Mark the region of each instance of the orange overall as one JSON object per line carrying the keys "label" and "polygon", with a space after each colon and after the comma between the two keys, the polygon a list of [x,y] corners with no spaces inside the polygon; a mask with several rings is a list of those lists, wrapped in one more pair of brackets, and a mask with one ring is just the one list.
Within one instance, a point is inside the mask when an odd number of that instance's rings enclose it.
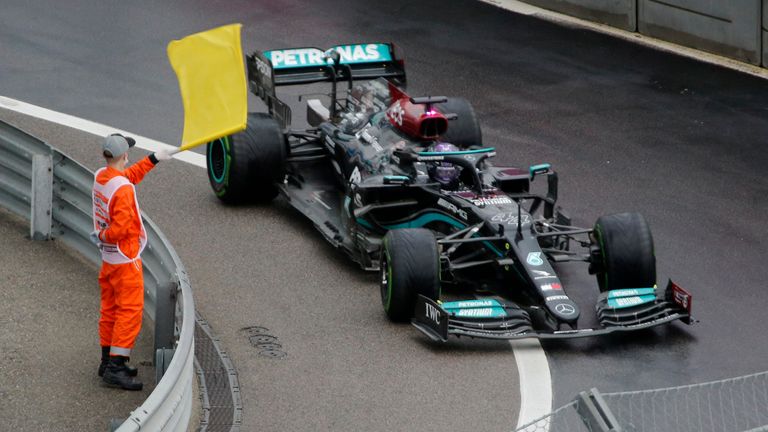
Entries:
{"label": "orange overall", "polygon": [[101,314],[99,323],[100,346],[110,347],[110,355],[129,356],[141,327],[144,298],[144,285],[140,254],[146,244],[146,232],[143,225],[134,187],[154,166],[147,156],[122,172],[109,166],[96,171],[93,192],[93,211],[94,227],[101,242],[102,265],[99,277],[99,283],[101,290]]}

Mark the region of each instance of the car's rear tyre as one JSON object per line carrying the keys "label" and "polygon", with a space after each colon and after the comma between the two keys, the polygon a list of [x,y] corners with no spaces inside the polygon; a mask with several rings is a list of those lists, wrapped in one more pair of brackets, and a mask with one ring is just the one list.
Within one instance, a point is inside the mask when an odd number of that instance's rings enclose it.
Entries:
{"label": "car's rear tyre", "polygon": [[384,309],[390,320],[397,322],[408,322],[413,315],[417,294],[423,295],[433,300],[438,300],[440,295],[440,263],[438,247],[434,234],[430,230],[421,228],[401,229],[388,231],[384,238],[380,269],[381,281],[381,296]]}
{"label": "car's rear tyre", "polygon": [[207,172],[212,189],[219,199],[228,204],[240,204],[250,202],[269,202],[279,193],[275,184],[283,178],[286,154],[286,144],[285,137],[278,123],[266,113],[248,113],[247,127],[244,131],[210,142],[207,146]]}
{"label": "car's rear tyre", "polygon": [[593,234],[594,243],[592,257],[591,272],[595,273],[601,292],[617,289],[653,287],[656,283],[656,270],[653,241],[650,229],[644,217],[638,213],[623,213],[601,216],[595,224]]}
{"label": "car's rear tyre", "polygon": [[482,135],[480,125],[475,112],[471,104],[465,98],[448,98],[448,102],[436,104],[434,105],[442,114],[456,114],[457,118],[448,122],[448,128],[445,134],[440,137],[441,141],[451,143],[459,147],[464,148],[472,146],[482,146]]}

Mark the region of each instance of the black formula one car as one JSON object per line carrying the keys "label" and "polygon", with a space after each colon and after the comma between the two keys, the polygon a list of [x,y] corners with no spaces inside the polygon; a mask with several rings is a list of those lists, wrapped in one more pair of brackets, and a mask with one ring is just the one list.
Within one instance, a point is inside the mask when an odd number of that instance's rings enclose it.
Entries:
{"label": "black formula one car", "polygon": [[[214,192],[224,202],[269,201],[281,194],[311,221],[332,245],[342,249],[366,270],[380,271],[382,305],[391,321],[410,322],[430,338],[445,341],[450,334],[499,339],[580,337],[647,328],[677,320],[691,324],[692,295],[670,281],[665,290],[657,289],[653,239],[645,219],[636,212],[601,216],[592,229],[571,226],[571,219],[556,205],[559,179],[548,163],[525,168],[493,166],[494,148],[483,147],[480,127],[472,107],[465,99],[430,96],[410,97],[403,90],[406,78],[404,62],[394,44],[371,43],[336,46],[326,51],[315,48],[295,48],[256,52],[247,56],[249,89],[266,103],[269,113],[250,113],[246,131],[207,144],[208,175]],[[596,306],[598,328],[579,328],[580,309],[568,294],[551,263],[582,260],[596,277],[600,292]],[[290,130],[291,110],[275,93],[276,86],[330,82],[327,107],[320,99],[306,99],[308,130]],[[545,194],[533,193],[533,183],[544,183]]]}

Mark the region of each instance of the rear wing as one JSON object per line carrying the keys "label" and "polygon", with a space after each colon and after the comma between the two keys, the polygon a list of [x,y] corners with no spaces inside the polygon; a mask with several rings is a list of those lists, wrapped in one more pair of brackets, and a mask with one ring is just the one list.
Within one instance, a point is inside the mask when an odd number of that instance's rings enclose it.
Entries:
{"label": "rear wing", "polygon": [[[330,82],[335,83],[340,80],[373,79],[381,77],[389,78],[401,85],[405,83],[406,77],[403,59],[397,47],[390,43],[366,43],[335,46],[325,51],[314,47],[281,49],[264,51],[256,51],[246,57],[249,87],[252,93],[261,98],[267,105],[270,113],[285,128],[291,123],[291,109],[276,97],[275,87],[283,85],[308,84],[318,82]],[[332,57],[337,57],[337,63],[333,62]]]}

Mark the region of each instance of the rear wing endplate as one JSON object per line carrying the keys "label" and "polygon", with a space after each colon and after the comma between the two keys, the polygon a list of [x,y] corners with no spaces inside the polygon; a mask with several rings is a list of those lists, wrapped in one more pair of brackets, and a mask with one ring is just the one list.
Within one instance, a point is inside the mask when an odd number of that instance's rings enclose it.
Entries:
{"label": "rear wing endplate", "polygon": [[[388,78],[402,85],[406,79],[404,62],[396,46],[390,43],[366,43],[335,46],[326,51],[313,47],[280,49],[264,51],[256,51],[246,57],[249,87],[252,93],[259,97],[267,104],[270,114],[278,120],[284,128],[291,122],[291,113],[289,107],[277,98],[275,91],[276,86],[314,83],[319,82],[331,82],[350,79],[373,79],[381,77]],[[338,52],[338,64],[334,64],[329,55]]]}

